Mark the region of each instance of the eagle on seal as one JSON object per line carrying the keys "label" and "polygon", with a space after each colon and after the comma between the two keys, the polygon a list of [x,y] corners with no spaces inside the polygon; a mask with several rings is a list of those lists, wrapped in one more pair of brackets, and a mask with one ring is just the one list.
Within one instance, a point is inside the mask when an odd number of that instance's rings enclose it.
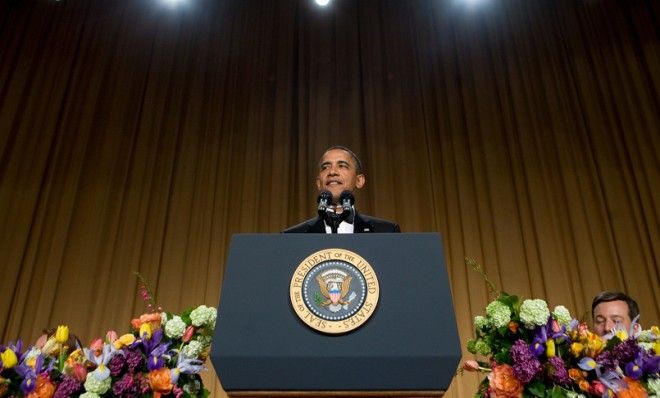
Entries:
{"label": "eagle on seal", "polygon": [[332,278],[324,279],[320,274],[315,278],[319,284],[320,292],[327,299],[319,304],[324,307],[330,306],[331,307],[338,307],[337,310],[343,305],[350,303],[344,300],[349,291],[352,278],[353,277],[349,275],[342,279],[338,278]]}

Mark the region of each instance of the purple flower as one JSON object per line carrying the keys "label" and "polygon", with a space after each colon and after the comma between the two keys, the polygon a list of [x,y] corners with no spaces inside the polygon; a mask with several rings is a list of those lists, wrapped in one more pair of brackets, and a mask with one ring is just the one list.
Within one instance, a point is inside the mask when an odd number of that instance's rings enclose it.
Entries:
{"label": "purple flower", "polygon": [[80,389],[82,385],[80,381],[79,381],[73,377],[69,376],[65,376],[57,387],[55,392],[53,398],[66,398],[71,396],[75,393]]}
{"label": "purple flower", "polygon": [[164,365],[164,360],[162,356],[159,356],[151,355],[148,360],[147,363],[147,367],[150,371],[159,369],[163,367]]}
{"label": "purple flower", "polygon": [[141,386],[140,382],[135,379],[132,374],[125,374],[121,379],[114,383],[112,390],[114,396],[120,396],[126,398],[130,398],[139,397],[141,390]]}
{"label": "purple flower", "polygon": [[660,372],[660,355],[652,355],[648,353],[644,353],[642,360],[642,368],[645,374],[653,375]]}
{"label": "purple flower", "polygon": [[522,383],[527,384],[539,374],[542,370],[541,364],[524,340],[518,339],[511,348],[510,353],[513,363],[513,373]]}
{"label": "purple flower", "polygon": [[629,377],[633,379],[637,380],[641,377],[643,373],[642,369],[639,364],[635,360],[634,362],[630,362],[625,365],[625,374]]}
{"label": "purple flower", "polygon": [[120,351],[117,353],[121,355],[114,355],[109,361],[107,366],[110,371],[111,376],[115,377],[121,374],[124,368],[126,360],[123,355],[123,351]]}
{"label": "purple flower", "polygon": [[43,369],[44,361],[44,356],[40,354],[35,357],[35,362],[33,367],[28,365],[24,359],[21,364],[15,368],[16,373],[20,376],[23,380],[20,386],[22,391],[27,395],[33,391],[36,387],[37,375],[43,371],[49,371],[52,366],[49,366],[45,369]]}
{"label": "purple flower", "polygon": [[571,383],[570,379],[563,360],[559,357],[556,356],[549,358],[546,368],[546,372],[550,380],[558,384],[563,385],[567,385]]}
{"label": "purple flower", "polygon": [[641,350],[635,339],[628,339],[613,347],[611,350],[605,351],[596,358],[596,362],[604,368],[607,369],[614,370],[620,365],[633,361],[638,355]]}
{"label": "purple flower", "polygon": [[134,350],[130,350],[125,351],[125,358],[129,373],[135,373],[143,364],[143,357],[141,352]]}

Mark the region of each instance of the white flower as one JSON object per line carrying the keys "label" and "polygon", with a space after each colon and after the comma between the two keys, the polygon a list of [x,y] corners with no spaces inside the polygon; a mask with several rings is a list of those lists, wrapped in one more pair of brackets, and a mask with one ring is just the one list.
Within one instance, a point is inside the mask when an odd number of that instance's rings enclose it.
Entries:
{"label": "white flower", "polygon": [[87,374],[86,380],[84,384],[85,390],[89,392],[94,393],[101,395],[108,391],[110,389],[112,380],[111,377],[107,377],[101,380],[95,372],[91,372]]}
{"label": "white flower", "polygon": [[507,305],[499,301],[495,300],[488,305],[486,309],[487,314],[494,327],[498,328],[506,326],[510,321],[511,310]]}
{"label": "white flower", "polygon": [[649,378],[647,381],[648,390],[649,394],[652,394],[656,396],[660,396],[660,378]]}
{"label": "white flower", "polygon": [[191,358],[195,358],[199,356],[203,349],[204,348],[201,342],[194,340],[192,340],[186,345],[182,348],[181,352],[186,356]]}
{"label": "white flower", "polygon": [[520,318],[523,323],[528,329],[532,329],[536,326],[546,325],[550,313],[546,301],[539,299],[533,300],[525,300],[522,304],[520,310]]}
{"label": "white flower", "polygon": [[482,316],[476,316],[474,319],[474,325],[476,329],[482,329],[489,326],[490,324],[489,320],[486,317]]}
{"label": "white flower", "polygon": [[185,322],[180,317],[175,315],[174,317],[165,324],[165,333],[167,337],[172,338],[181,338],[185,332],[186,326]]}
{"label": "white flower", "polygon": [[161,324],[166,324],[168,321],[168,317],[166,312],[161,312],[160,314],[161,320]]}
{"label": "white flower", "polygon": [[553,313],[554,318],[555,318],[560,325],[567,326],[569,325],[572,319],[572,318],[569,311],[566,307],[559,305],[554,308]]}
{"label": "white flower", "polygon": [[192,321],[193,326],[199,327],[204,326],[208,326],[214,329],[216,321],[217,313],[216,309],[212,307],[208,307],[204,305],[201,305],[195,309],[191,312],[190,317]]}
{"label": "white flower", "polygon": [[101,397],[97,394],[92,392],[85,392],[78,397],[83,398],[99,398]]}
{"label": "white flower", "polygon": [[212,341],[212,336],[206,335],[196,335],[194,338],[194,340],[196,340],[200,342],[204,347],[209,347]]}

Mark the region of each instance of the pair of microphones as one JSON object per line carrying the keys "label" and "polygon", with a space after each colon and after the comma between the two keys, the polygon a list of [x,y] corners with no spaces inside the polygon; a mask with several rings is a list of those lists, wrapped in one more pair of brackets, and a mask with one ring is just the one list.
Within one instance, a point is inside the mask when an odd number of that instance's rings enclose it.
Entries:
{"label": "pair of microphones", "polygon": [[319,193],[317,200],[318,205],[317,210],[319,215],[331,228],[331,233],[337,233],[338,226],[341,222],[346,220],[351,214],[353,205],[355,202],[355,198],[353,194],[350,190],[345,190],[340,194],[339,203],[342,208],[342,213],[337,214],[332,206],[332,193],[326,190],[324,190]]}

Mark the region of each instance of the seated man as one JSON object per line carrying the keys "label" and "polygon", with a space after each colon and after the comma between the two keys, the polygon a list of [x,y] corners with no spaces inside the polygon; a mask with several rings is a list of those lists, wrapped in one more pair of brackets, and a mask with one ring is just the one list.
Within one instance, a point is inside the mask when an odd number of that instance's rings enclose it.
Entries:
{"label": "seated man", "polygon": [[[595,297],[592,302],[592,311],[594,330],[598,335],[602,336],[606,335],[616,328],[625,330],[626,332],[631,333],[630,328],[633,321],[637,322],[636,318],[640,315],[637,303],[629,296],[620,292],[603,291]],[[640,325],[636,323],[633,332],[634,335],[640,331]]]}
{"label": "seated man", "polygon": [[[340,198],[343,192],[362,188],[366,181],[359,158],[348,148],[341,146],[332,146],[325,151],[319,163],[319,171],[316,182],[317,188],[320,192],[332,197],[328,209],[333,216],[342,212],[343,208],[340,203]],[[394,232],[400,232],[399,226],[395,223],[358,213],[353,206],[349,215],[344,215],[338,225],[330,225],[331,221],[321,215],[284,230],[283,233],[330,233],[334,230],[339,233]]]}

